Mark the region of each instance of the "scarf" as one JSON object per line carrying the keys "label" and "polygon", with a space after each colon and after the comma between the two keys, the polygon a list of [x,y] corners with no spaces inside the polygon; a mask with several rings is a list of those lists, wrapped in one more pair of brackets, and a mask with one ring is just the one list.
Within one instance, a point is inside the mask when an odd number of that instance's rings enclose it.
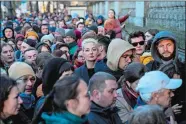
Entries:
{"label": "scarf", "polygon": [[124,85],[123,88],[124,95],[125,93],[131,103],[131,106],[134,107],[135,106],[137,101],[137,97],[140,95],[134,91],[134,90],[130,88],[126,85]]}
{"label": "scarf", "polygon": [[85,63],[81,62],[80,62],[76,59],[75,58],[74,65],[75,70],[76,69],[83,65]]}
{"label": "scarf", "polygon": [[20,96],[23,101],[23,104],[22,104],[25,109],[29,109],[33,107],[33,105],[35,102],[35,97],[31,94],[20,93]]}

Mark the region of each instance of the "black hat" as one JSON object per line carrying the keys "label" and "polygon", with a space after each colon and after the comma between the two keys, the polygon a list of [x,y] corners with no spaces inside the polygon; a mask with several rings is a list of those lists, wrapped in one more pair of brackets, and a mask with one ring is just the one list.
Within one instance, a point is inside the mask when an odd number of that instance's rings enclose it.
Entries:
{"label": "black hat", "polygon": [[31,46],[31,47],[35,47],[37,43],[36,40],[30,39],[24,39],[24,42]]}
{"label": "black hat", "polygon": [[133,83],[135,81],[139,79],[145,74],[146,70],[146,66],[138,62],[133,62],[130,64],[124,69],[123,74],[125,78],[125,80],[130,82]]}

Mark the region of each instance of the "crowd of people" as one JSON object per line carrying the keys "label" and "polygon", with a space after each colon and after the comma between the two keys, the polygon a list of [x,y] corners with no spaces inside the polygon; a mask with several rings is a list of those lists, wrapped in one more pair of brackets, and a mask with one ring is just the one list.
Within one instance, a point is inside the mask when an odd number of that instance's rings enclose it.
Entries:
{"label": "crowd of people", "polygon": [[130,33],[127,40],[122,34],[122,29],[125,28],[125,21],[129,18],[131,11],[119,18],[115,17],[115,11],[111,8],[108,13],[108,20],[101,15],[96,17],[90,13],[82,17],[75,13],[71,15],[67,13],[32,13],[29,15],[23,15],[2,20],[1,27],[1,44],[0,51],[1,55],[0,64],[1,73],[0,92],[0,123],[3,124],[182,124],[186,123],[185,114],[186,116],[185,83],[185,64],[178,59],[178,42],[175,35],[171,32],[166,30],[161,31],[156,29],[150,29],[145,32],[139,30]]}

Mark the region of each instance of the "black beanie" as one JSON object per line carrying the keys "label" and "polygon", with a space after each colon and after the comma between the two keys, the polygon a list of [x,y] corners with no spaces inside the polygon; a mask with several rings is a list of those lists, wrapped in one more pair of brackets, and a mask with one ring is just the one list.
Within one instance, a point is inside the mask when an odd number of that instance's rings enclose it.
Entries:
{"label": "black beanie", "polygon": [[25,39],[24,42],[28,44],[29,46],[34,47],[35,47],[37,43],[36,44],[36,40],[29,39]]}

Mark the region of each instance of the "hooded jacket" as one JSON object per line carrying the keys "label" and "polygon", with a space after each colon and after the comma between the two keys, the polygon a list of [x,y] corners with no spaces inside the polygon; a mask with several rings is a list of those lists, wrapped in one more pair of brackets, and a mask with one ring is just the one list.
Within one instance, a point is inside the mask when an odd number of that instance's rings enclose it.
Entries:
{"label": "hooded jacket", "polygon": [[[4,41],[6,42],[9,41],[7,40],[12,38],[13,39],[15,39],[14,35],[14,31],[13,28],[9,27],[5,27],[3,30]],[[11,29],[13,33],[12,32],[12,37],[10,38],[7,38],[5,35],[5,30],[7,29]]]}
{"label": "hooded jacket", "polygon": [[47,95],[51,90],[54,84],[59,78],[62,75],[59,72],[60,69],[62,65],[66,62],[68,61],[62,58],[52,58],[52,59],[47,62],[49,63],[46,63],[45,67],[44,67],[42,76],[43,88],[42,86],[44,94],[45,95]]}
{"label": "hooded jacket", "polygon": [[[179,61],[178,56],[178,47],[176,37],[170,32],[166,31],[162,31],[155,35],[155,36],[153,40],[151,50],[152,56],[154,60],[154,61],[149,62],[146,66],[148,70],[148,71],[159,70],[165,72],[170,78],[174,78],[171,76],[176,73],[177,74],[179,74],[181,79],[185,82],[185,68],[183,63]],[[175,46],[174,55],[172,61],[171,61],[167,63],[163,63],[163,62],[158,54],[157,48],[156,47],[157,43],[164,39],[169,39],[173,41]],[[183,83],[182,86],[175,91],[174,92],[175,96],[172,99],[172,105],[178,104],[178,103],[180,104],[180,101],[183,101],[183,103],[181,103],[183,105],[182,112],[182,113],[178,115],[178,118],[176,115],[176,120],[179,122],[185,120],[185,110],[184,110],[186,105],[185,92],[185,83]]]}
{"label": "hooded jacket", "polygon": [[85,116],[81,118],[69,112],[57,113],[53,113],[50,115],[44,112],[45,113],[41,113],[43,114],[41,115],[46,124],[88,124],[88,120],[87,116]]}
{"label": "hooded jacket", "polygon": [[122,122],[117,113],[120,110],[116,107],[108,107],[104,108],[100,106],[93,102],[92,101],[91,106],[90,113],[88,115],[88,119],[90,124],[122,124]]}
{"label": "hooded jacket", "polygon": [[[170,76],[167,71],[167,73],[166,73],[166,69],[167,70],[173,66],[174,66],[175,73],[180,74],[180,70],[182,65],[180,61],[178,59],[178,47],[176,37],[170,32],[166,31],[162,31],[155,35],[155,36],[152,43],[151,52],[153,59],[155,60],[150,62],[146,65],[148,70],[149,71],[156,70],[160,69],[158,70],[162,71],[169,75]],[[172,61],[168,61],[167,63],[163,62],[163,60],[161,59],[157,49],[157,45],[161,40],[165,40],[163,39],[169,39],[173,41],[175,47],[174,51],[174,55],[173,56]],[[171,76],[170,78],[172,78]]]}
{"label": "hooded jacket", "polygon": [[158,54],[157,47],[156,48],[157,42],[158,44],[161,40],[168,39],[172,40],[174,42],[175,48],[174,53],[175,51],[174,55],[175,53],[173,60],[176,61],[177,61],[178,55],[178,47],[176,37],[170,32],[166,31],[162,31],[157,34],[155,36],[152,43],[152,47],[151,50],[152,56],[154,59],[156,61],[160,63],[163,63],[161,59]]}
{"label": "hooded jacket", "polygon": [[118,66],[119,64],[119,60],[123,53],[127,52],[126,51],[135,49],[132,45],[128,43],[128,42],[118,38],[117,38],[113,40],[112,40],[108,47],[107,54],[107,65],[112,71],[116,71],[120,69],[119,68]]}

